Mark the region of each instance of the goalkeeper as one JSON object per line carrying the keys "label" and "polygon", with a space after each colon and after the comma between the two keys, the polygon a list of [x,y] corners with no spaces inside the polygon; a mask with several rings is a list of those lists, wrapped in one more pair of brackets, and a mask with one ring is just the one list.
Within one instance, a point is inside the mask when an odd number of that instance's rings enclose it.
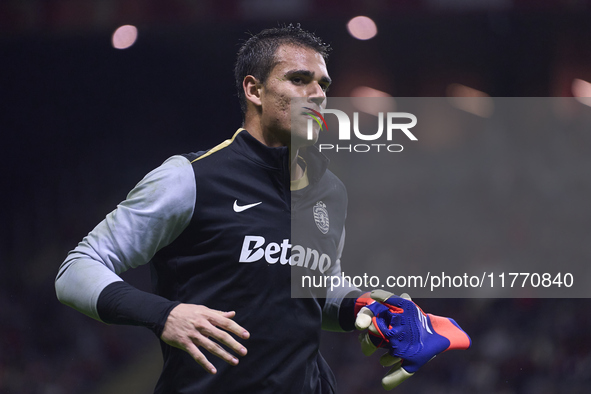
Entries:
{"label": "goalkeeper", "polygon": [[[146,326],[160,339],[164,363],[155,393],[335,393],[335,378],[318,350],[321,328],[345,332],[355,327],[357,289],[345,286],[313,298],[291,298],[291,266],[289,256],[292,219],[302,220],[310,231],[301,240],[301,248],[326,257],[322,263],[302,269],[325,275],[339,275],[347,199],[344,186],[327,168],[327,159],[307,139],[292,135],[290,97],[305,97],[307,108],[322,109],[331,80],[326,67],[329,47],[312,34],[293,25],[265,30],[247,40],[239,51],[235,69],[235,78],[244,119],[242,127],[228,140],[206,151],[171,157],[140,181],[127,197],[70,252],[60,268],[56,280],[56,293],[62,302],[104,323]],[[358,326],[380,336],[393,357],[410,355],[391,339],[387,330],[395,330],[399,322],[376,307],[389,305],[390,300],[366,302],[361,297]],[[123,271],[150,263],[153,275],[154,293],[139,291],[119,278]],[[442,346],[427,346],[415,361],[415,353],[399,364],[410,375],[428,358],[443,350]],[[325,208],[331,217],[318,226],[314,213]],[[411,347],[420,336],[405,339]],[[375,314],[367,324],[368,310]],[[429,329],[438,331],[433,322]]]}

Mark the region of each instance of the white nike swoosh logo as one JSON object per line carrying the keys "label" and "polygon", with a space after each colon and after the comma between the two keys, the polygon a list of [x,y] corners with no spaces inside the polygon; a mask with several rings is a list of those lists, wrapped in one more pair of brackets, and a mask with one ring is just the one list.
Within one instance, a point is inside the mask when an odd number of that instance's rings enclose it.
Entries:
{"label": "white nike swoosh logo", "polygon": [[235,200],[233,207],[234,211],[237,212],[241,212],[258,205],[262,203],[263,202],[259,202],[242,206],[239,206],[237,202],[237,200]]}

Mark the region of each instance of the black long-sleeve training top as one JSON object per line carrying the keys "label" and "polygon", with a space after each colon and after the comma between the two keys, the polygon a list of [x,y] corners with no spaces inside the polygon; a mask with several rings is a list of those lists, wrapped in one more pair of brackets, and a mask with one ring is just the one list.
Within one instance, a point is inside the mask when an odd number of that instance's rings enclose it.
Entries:
{"label": "black long-sleeve training top", "polygon": [[[292,298],[292,280],[298,281],[301,275],[339,275],[347,200],[344,185],[327,168],[327,160],[313,147],[303,149],[300,160],[305,170],[304,178],[290,183],[289,148],[268,148],[241,128],[232,138],[208,151],[173,157],[145,177],[119,206],[111,213],[71,252],[60,268],[56,282],[57,293],[61,301],[97,319],[107,322],[148,326],[160,335],[169,312],[179,303],[194,303],[220,310],[236,310],[236,322],[250,331],[251,338],[243,342],[250,352],[235,366],[231,366],[214,356],[206,354],[219,373],[210,376],[185,352],[162,343],[164,367],[156,389],[156,393],[325,393],[334,390],[334,377],[318,352],[320,328],[341,331],[353,329],[352,303],[344,297],[359,293],[352,287],[342,286],[335,289],[293,288],[299,298]],[[141,292],[122,282],[119,273],[149,262],[153,273],[154,294]]]}

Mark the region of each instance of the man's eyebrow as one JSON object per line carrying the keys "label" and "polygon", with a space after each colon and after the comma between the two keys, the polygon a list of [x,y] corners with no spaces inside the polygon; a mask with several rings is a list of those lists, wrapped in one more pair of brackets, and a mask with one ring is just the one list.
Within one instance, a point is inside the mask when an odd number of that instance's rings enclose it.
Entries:
{"label": "man's eyebrow", "polygon": [[[306,76],[312,78],[314,77],[315,73],[309,70],[303,69],[301,70],[290,70],[285,73],[285,76],[298,75]],[[320,77],[320,81],[325,83],[329,85],[333,82],[332,81],[329,77],[325,76]]]}

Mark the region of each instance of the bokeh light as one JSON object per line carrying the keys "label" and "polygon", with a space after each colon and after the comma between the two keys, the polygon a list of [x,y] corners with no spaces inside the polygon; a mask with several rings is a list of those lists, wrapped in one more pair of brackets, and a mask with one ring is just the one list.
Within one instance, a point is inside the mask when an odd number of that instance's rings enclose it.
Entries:
{"label": "bokeh light", "polygon": [[352,36],[360,40],[367,40],[372,38],[376,36],[377,32],[377,27],[375,23],[371,18],[364,16],[357,16],[349,21],[347,25],[347,29]]}
{"label": "bokeh light", "polygon": [[574,79],[571,86],[572,93],[576,100],[585,105],[591,106],[591,83],[581,79]]}
{"label": "bokeh light", "polygon": [[448,100],[452,106],[463,111],[473,114],[480,117],[487,118],[491,116],[494,111],[494,104],[492,98],[486,93],[470,87],[456,83],[452,83],[447,88],[447,92]]}
{"label": "bokeh light", "polygon": [[119,49],[124,49],[128,48],[134,44],[137,38],[137,28],[132,25],[124,25],[115,30],[112,37],[112,44],[114,48]]}

